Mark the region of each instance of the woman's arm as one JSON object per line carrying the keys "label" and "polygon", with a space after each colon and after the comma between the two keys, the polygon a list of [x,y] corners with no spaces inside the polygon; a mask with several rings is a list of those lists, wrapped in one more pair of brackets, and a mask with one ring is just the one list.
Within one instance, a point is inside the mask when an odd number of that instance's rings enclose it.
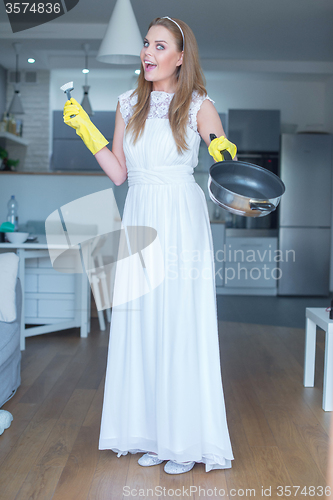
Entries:
{"label": "woman's arm", "polygon": [[114,135],[113,137],[112,152],[106,147],[103,148],[95,154],[95,158],[108,177],[118,186],[125,182],[127,175],[126,161],[123,149],[123,140],[125,128],[125,123],[120,111],[119,101],[118,103],[116,113]]}
{"label": "woman's arm", "polygon": [[[200,135],[208,147],[211,142],[210,138],[210,134],[214,134],[218,137],[223,136],[227,138],[224,130],[222,124],[221,120],[217,111],[215,107],[212,102],[207,99],[205,99],[200,108],[197,114],[197,128]],[[235,156],[233,160],[237,160],[237,156]]]}

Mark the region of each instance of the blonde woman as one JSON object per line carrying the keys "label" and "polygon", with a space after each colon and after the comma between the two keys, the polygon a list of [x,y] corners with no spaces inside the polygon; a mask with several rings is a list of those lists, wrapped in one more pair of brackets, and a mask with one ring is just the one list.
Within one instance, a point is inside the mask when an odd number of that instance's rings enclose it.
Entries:
{"label": "blonde woman", "polygon": [[[200,141],[204,140],[216,160],[222,159],[219,150],[228,149],[235,157],[236,147],[227,140],[218,114],[206,91],[194,34],[185,22],[167,17],[152,20],[143,42],[141,54],[141,71],[136,88],[121,94],[118,99],[112,153],[106,146],[107,142],[74,99],[67,101],[64,111],[64,121],[76,130],[110,179],[118,186],[128,179],[128,190],[123,213],[122,225],[154,228],[157,232],[164,261],[165,278],[157,287],[124,305],[112,309],[108,358],[99,444],[99,450],[111,449],[120,457],[129,453],[144,453],[137,462],[142,466],[152,466],[167,461],[163,469],[171,475],[190,471],[196,462],[205,464],[205,470],[230,468],[233,456],[227,424],[220,363],[212,235],[205,195],[194,179],[193,171],[197,164]],[[217,135],[212,149],[210,133]],[[114,296],[118,293],[115,283]]]}

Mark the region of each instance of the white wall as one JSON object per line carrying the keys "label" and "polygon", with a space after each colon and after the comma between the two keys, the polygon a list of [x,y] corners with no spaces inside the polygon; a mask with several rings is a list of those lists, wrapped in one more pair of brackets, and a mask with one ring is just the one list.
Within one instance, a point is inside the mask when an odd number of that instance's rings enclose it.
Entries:
{"label": "white wall", "polygon": [[29,220],[45,221],[48,216],[63,205],[87,195],[95,193],[106,189],[113,188],[118,208],[122,216],[124,202],[127,191],[127,181],[120,186],[115,186],[111,180],[104,174],[92,175],[26,174],[10,174],[0,173],[0,223],[7,219],[7,204],[11,195],[15,195],[18,205],[19,224],[24,224]]}
{"label": "white wall", "polygon": [[282,132],[287,131],[288,125],[297,125],[297,130],[324,130],[326,126],[325,106],[326,92],[325,81],[318,77],[318,81],[311,78],[294,76],[284,77],[277,75],[270,77],[263,74],[242,74],[226,76],[219,79],[207,73],[207,90],[211,98],[215,99],[215,105],[219,112],[226,112],[230,109],[279,109],[281,113]]}

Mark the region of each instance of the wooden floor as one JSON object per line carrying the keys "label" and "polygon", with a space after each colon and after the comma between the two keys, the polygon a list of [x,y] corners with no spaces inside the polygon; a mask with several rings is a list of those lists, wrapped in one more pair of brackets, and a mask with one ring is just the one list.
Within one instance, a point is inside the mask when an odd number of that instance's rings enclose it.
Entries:
{"label": "wooden floor", "polygon": [[[98,451],[98,444],[109,331],[99,332],[98,321],[94,318],[92,322],[92,331],[88,339],[80,339],[78,329],[28,338],[22,357],[22,383],[16,394],[3,408],[11,412],[14,418],[10,428],[0,437],[0,500],[104,500],[128,498],[228,498],[288,498],[277,487],[291,486],[291,498],[325,497],[320,494],[320,486],[325,487],[330,412],[325,412],[321,409],[323,365],[324,331],[317,332],[316,388],[303,388],[304,330],[242,323],[220,322],[219,326],[222,375],[229,429],[235,459],[231,469],[205,472],[203,464],[196,464],[190,472],[178,475],[168,475],[163,471],[164,464],[146,468],[139,466],[137,461],[141,454],[118,457],[113,451]],[[311,494],[310,486],[314,487],[316,494]],[[301,488],[296,496],[296,486]]]}

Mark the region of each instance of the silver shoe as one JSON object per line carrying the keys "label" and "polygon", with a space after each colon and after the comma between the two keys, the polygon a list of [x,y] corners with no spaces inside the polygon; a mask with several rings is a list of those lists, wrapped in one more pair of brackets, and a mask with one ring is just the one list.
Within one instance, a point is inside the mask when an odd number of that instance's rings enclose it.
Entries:
{"label": "silver shoe", "polygon": [[190,471],[194,466],[196,462],[192,461],[188,463],[178,463],[174,461],[170,460],[165,464],[164,469],[164,471],[169,474],[178,474]]}
{"label": "silver shoe", "polygon": [[163,462],[164,460],[159,459],[158,457],[154,455],[150,455],[150,453],[148,452],[139,458],[138,463],[139,465],[144,466],[150,466],[157,465]]}

